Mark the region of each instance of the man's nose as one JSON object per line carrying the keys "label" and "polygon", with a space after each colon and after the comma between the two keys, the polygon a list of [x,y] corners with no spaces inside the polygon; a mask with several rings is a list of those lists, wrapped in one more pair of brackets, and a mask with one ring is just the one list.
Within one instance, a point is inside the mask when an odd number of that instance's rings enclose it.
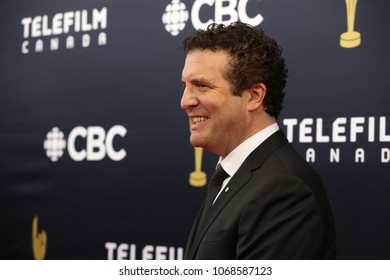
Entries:
{"label": "man's nose", "polygon": [[191,93],[189,89],[186,87],[183,92],[181,100],[181,108],[186,111],[190,110],[193,107],[197,105],[199,101],[198,100],[195,95]]}

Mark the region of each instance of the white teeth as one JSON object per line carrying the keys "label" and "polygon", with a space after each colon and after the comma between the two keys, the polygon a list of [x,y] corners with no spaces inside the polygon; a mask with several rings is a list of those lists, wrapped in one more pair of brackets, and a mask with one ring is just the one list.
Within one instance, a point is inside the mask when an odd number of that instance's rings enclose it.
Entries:
{"label": "white teeth", "polygon": [[196,117],[192,118],[192,119],[195,124],[201,122],[208,120],[208,118],[206,117]]}

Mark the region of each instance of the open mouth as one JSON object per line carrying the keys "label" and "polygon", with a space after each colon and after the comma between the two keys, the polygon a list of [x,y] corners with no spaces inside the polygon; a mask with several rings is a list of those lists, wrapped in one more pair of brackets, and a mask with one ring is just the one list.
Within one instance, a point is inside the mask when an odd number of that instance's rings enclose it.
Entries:
{"label": "open mouth", "polygon": [[210,118],[204,117],[193,117],[192,120],[192,122],[194,125],[208,120]]}

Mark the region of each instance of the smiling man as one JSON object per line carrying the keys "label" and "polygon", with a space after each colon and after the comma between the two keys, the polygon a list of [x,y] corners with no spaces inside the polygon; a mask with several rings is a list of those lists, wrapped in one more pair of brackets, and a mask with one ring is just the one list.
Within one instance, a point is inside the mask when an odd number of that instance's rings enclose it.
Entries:
{"label": "smiling man", "polygon": [[185,254],[185,259],[336,259],[335,232],[333,219],[326,192],[319,176],[295,151],[279,128],[276,121],[282,108],[287,72],[280,48],[274,40],[265,35],[263,31],[242,23],[235,23],[228,26],[213,24],[205,30],[200,30],[184,40],[183,47],[187,54],[182,74],[183,94],[180,106],[187,112],[191,125],[190,141],[193,146],[201,147],[220,156],[216,173],[211,179],[207,197],[194,224],[189,237]]}

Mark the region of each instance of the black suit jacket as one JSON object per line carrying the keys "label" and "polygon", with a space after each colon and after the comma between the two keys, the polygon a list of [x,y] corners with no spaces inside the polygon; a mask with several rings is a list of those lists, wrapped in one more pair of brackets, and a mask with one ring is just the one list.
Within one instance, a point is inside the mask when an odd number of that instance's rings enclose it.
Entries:
{"label": "black suit jacket", "polygon": [[188,240],[184,258],[190,259],[336,259],[335,231],[333,218],[325,189],[319,176],[309,164],[297,154],[280,129],[271,136],[252,152],[226,186],[227,192],[222,192],[203,223],[199,225],[199,219],[202,209],[195,221]]}

